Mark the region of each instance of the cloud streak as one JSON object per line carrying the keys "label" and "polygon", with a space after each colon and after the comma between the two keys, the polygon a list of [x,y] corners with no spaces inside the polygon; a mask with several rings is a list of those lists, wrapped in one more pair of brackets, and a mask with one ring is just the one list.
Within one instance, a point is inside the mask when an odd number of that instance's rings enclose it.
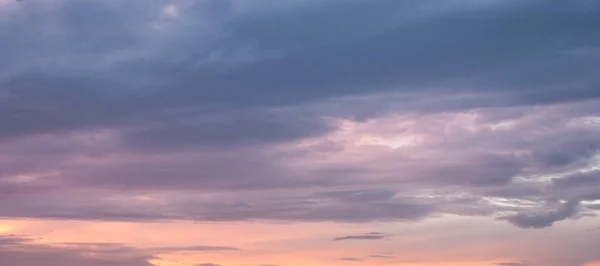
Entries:
{"label": "cloud streak", "polygon": [[353,240],[382,240],[390,236],[382,233],[374,232],[373,233],[369,233],[361,235],[352,235],[334,238],[333,241]]}

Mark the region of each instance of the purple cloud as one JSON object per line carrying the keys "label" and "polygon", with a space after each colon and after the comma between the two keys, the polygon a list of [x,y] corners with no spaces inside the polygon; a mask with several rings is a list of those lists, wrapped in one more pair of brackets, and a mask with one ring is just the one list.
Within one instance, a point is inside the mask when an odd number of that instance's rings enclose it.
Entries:
{"label": "purple cloud", "polygon": [[334,238],[333,241],[353,240],[382,240],[389,237],[389,235],[382,233],[376,232],[372,232],[374,233],[370,233],[359,235],[352,235]]}
{"label": "purple cloud", "polygon": [[46,262],[46,265],[57,265],[72,266],[85,264],[94,266],[107,265],[144,266],[154,266],[148,261],[155,258],[155,254],[168,252],[185,251],[214,252],[212,251],[234,251],[238,249],[231,247],[209,246],[169,247],[160,247],[149,249],[136,248],[114,243],[69,243],[39,244],[32,241],[33,239],[15,236],[4,236],[0,235],[0,256],[6,262],[16,266],[34,265]]}
{"label": "purple cloud", "polygon": [[[524,229],[543,227],[594,209],[586,201],[600,199],[596,171],[590,171],[599,147],[597,61],[571,51],[588,51],[600,42],[594,33],[599,4],[550,3],[527,1],[472,6],[462,3],[443,4],[433,13],[426,4],[401,1],[335,1],[240,5],[232,1],[201,1],[169,18],[160,4],[141,1],[64,1],[55,3],[24,1],[3,5],[0,62],[0,217],[22,218],[139,221],[173,220],[222,221],[259,220],[361,222],[386,221],[417,221],[444,214],[498,217]],[[550,211],[543,204],[555,200],[571,203]],[[555,28],[556,15],[570,22]],[[518,204],[497,204],[501,199]]]}

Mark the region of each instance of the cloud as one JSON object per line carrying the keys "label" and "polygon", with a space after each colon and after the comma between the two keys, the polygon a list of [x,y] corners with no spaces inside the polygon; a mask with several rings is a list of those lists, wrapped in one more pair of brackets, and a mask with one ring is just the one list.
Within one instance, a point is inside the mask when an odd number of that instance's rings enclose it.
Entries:
{"label": "cloud", "polygon": [[354,202],[377,201],[384,201],[392,199],[396,196],[396,192],[392,190],[386,189],[376,189],[372,190],[367,190],[345,191],[336,191],[320,192],[315,195],[324,197],[343,201]]}
{"label": "cloud", "polygon": [[587,186],[594,186],[600,184],[600,171],[593,171],[591,172],[581,173],[577,173],[569,175],[565,177],[553,179],[552,182],[552,187],[556,189],[561,189],[569,188]]}
{"label": "cloud", "polygon": [[[205,252],[218,251],[234,251],[239,249],[231,247],[209,246],[167,247],[145,248],[137,248],[115,243],[76,243],[72,242],[62,243],[38,243],[32,238],[8,235],[4,236],[0,235],[0,256],[6,262],[16,266],[34,265],[46,261],[44,265],[61,265],[65,266],[76,265],[107,265],[142,266],[153,266],[148,261],[156,258],[156,255],[161,254],[185,251]],[[217,264],[199,264],[202,265],[219,265]]]}
{"label": "cloud", "polygon": [[368,257],[372,258],[381,259],[390,259],[394,258],[394,257],[386,255],[371,255]]}
{"label": "cloud", "polygon": [[[571,3],[529,1],[482,5],[477,8],[463,3],[444,4],[434,0],[416,3],[401,1],[368,2],[362,1],[301,1],[273,6],[256,3],[246,6],[233,1],[204,1],[182,11],[177,18],[165,21],[160,15],[165,7],[159,3],[107,1],[72,1],[25,3],[14,9],[3,20],[7,25],[0,34],[7,37],[1,48],[6,73],[0,81],[7,95],[0,119],[6,125],[0,133],[5,138],[34,134],[138,123],[145,126],[155,118],[146,116],[144,121],[131,121],[135,117],[192,107],[198,108],[195,114],[204,115],[210,110],[243,110],[298,104],[352,95],[363,95],[374,92],[413,92],[417,91],[478,93],[505,96],[509,104],[533,104],[595,98],[597,82],[593,70],[597,61],[564,52],[597,45],[599,41],[592,33],[598,4],[583,6]],[[175,136],[188,136],[211,129],[184,128]],[[204,141],[201,133],[197,141],[206,143],[219,134],[209,134]],[[569,22],[554,28],[556,15]],[[160,136],[170,135],[166,129],[152,129]],[[238,135],[232,135],[231,142],[236,143]],[[485,107],[495,102],[480,102]],[[108,18],[110,23],[98,23]]]}
{"label": "cloud", "polygon": [[526,261],[522,261],[520,262],[508,262],[496,263],[493,265],[504,266],[528,266],[532,265],[528,262]]}
{"label": "cloud", "polygon": [[150,253],[121,245],[115,244],[78,244],[56,245],[29,243],[29,241],[13,241],[16,239],[9,237],[0,237],[0,256],[3,262],[10,265],[19,266],[36,265],[40,264],[52,266],[90,265],[92,266],[115,265],[138,266],[153,266],[147,261],[153,257]]}
{"label": "cloud", "polygon": [[576,214],[579,206],[579,202],[575,201],[570,201],[560,205],[558,209],[539,213],[535,213],[529,214],[525,213],[521,213],[511,216],[500,217],[499,220],[506,220],[512,224],[518,227],[523,228],[543,228],[551,226],[556,222],[564,220],[573,216]]}
{"label": "cloud", "polygon": [[[465,216],[500,221],[521,229],[539,229],[594,215],[599,209],[600,108],[599,47],[600,1],[583,1],[311,0],[271,1],[205,0],[201,1],[87,0],[26,0],[0,4],[0,184],[0,218],[11,219],[150,222],[280,222],[321,226],[332,223],[355,227],[386,223],[419,223],[423,226],[454,226],[442,220]],[[8,265],[106,265],[147,266],[159,256],[184,254],[240,256],[257,251],[207,243],[144,248],[106,243],[41,243],[25,235],[0,236],[0,258]],[[550,258],[539,265],[578,265],[598,253],[583,238],[581,247],[558,241],[551,248],[533,243],[524,252]],[[332,236],[332,241],[367,241],[377,247],[392,235],[374,232]],[[373,249],[360,256],[336,254],[328,257],[341,264],[393,258]],[[231,262],[207,258],[197,266],[217,266]],[[576,249],[579,255],[560,259],[560,253],[546,251]],[[494,264],[500,266],[526,266],[529,262],[508,261]]]}
{"label": "cloud", "polygon": [[[356,223],[360,222],[394,220],[418,220],[426,218],[434,210],[430,203],[409,199],[392,199],[384,201],[365,202],[357,204],[356,202],[342,202],[332,199],[324,199],[320,197],[303,194],[291,195],[259,195],[263,192],[257,192],[230,194],[215,194],[211,197],[195,196],[173,192],[165,194],[148,194],[144,197],[140,197],[135,194],[107,195],[103,193],[86,193],[86,200],[73,201],[66,203],[61,199],[66,196],[79,199],[82,195],[58,193],[51,196],[47,194],[19,202],[14,197],[15,204],[0,204],[3,208],[2,215],[6,217],[20,217],[54,219],[98,220],[117,221],[153,221],[176,220],[211,221],[278,220],[283,221],[332,221]],[[53,207],[56,202],[61,202],[61,207]]]}
{"label": "cloud", "polygon": [[441,213],[488,216],[518,213],[501,218],[521,227],[543,227],[576,215],[574,203],[551,211],[541,205],[552,200],[574,202],[599,198],[594,173],[589,171],[599,148],[597,59],[588,56],[600,43],[594,32],[600,5],[553,1],[494,1],[484,4],[461,1],[288,1],[275,4],[210,1],[177,3],[167,15],[162,2],[56,0],[50,1],[23,1],[2,9],[0,56],[0,213],[1,217],[134,221],[177,220],[224,221],[259,220],[360,222],[425,219]]}
{"label": "cloud", "polygon": [[154,248],[151,250],[158,252],[170,252],[191,251],[199,251],[204,252],[204,251],[208,252],[211,251],[235,251],[239,249],[233,247],[213,246],[189,246],[187,247],[162,247]]}
{"label": "cloud", "polygon": [[360,262],[365,260],[361,258],[338,258],[338,260],[347,261],[349,261]]}
{"label": "cloud", "polygon": [[6,246],[11,245],[20,244],[31,241],[32,239],[24,237],[12,235],[0,235],[0,246]]}
{"label": "cloud", "polygon": [[[194,146],[179,148],[179,144],[159,147],[123,145],[124,132],[118,129],[80,131],[66,134],[32,136],[0,144],[0,151],[5,167],[0,175],[1,216],[53,219],[140,221],[183,220],[206,221],[238,221],[255,220],[363,222],[400,220],[417,221],[444,213],[495,217],[501,215],[508,221],[523,219],[518,217],[551,211],[548,207],[538,207],[550,200],[586,200],[595,198],[596,186],[548,186],[546,175],[567,180],[571,177],[565,173],[581,171],[592,164],[595,152],[573,152],[574,135],[578,136],[577,143],[595,143],[599,135],[597,126],[590,122],[598,111],[595,102],[539,107],[508,107],[436,113],[395,113],[364,120],[340,119],[331,121],[332,131],[295,141],[247,146]],[[552,144],[555,153],[574,157],[574,163],[548,165],[542,156]],[[508,220],[505,214],[509,212],[522,214]]]}
{"label": "cloud", "polygon": [[[162,120],[158,119],[148,122],[149,126],[127,132],[123,138],[127,144],[143,150],[170,149],[193,149],[199,147],[237,147],[247,145],[256,145],[290,141],[327,133],[332,127],[315,115],[305,114],[298,112],[272,111],[267,110],[263,111],[250,111],[219,114],[215,114],[202,117],[195,113],[188,114],[182,113],[166,115]],[[186,119],[187,114],[191,116]]]}
{"label": "cloud", "polygon": [[335,241],[350,240],[381,240],[386,238],[390,236],[382,233],[374,232],[373,233],[369,233],[361,235],[352,235],[334,238],[333,240]]}

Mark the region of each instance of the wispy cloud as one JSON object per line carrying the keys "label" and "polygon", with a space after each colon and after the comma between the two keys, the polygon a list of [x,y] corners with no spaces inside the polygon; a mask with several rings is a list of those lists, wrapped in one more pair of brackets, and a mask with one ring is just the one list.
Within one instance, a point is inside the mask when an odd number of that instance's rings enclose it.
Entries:
{"label": "wispy cloud", "polygon": [[335,241],[350,240],[381,240],[390,237],[390,235],[382,233],[376,232],[371,232],[373,233],[369,233],[360,235],[352,235],[334,238],[333,240]]}
{"label": "wispy cloud", "polygon": [[351,261],[360,262],[365,260],[361,258],[338,258],[338,260],[347,261]]}
{"label": "wispy cloud", "polygon": [[532,265],[528,262],[526,261],[522,261],[520,262],[507,262],[497,263],[494,265],[501,266],[528,266]]}

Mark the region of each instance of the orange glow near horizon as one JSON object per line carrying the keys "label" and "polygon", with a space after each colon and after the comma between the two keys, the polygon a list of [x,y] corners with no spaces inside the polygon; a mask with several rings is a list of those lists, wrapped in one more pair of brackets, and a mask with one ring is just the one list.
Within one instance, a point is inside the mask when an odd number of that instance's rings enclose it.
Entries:
{"label": "orange glow near horizon", "polygon": [[[173,265],[192,266],[202,263],[217,263],[221,265],[243,266],[249,263],[300,266],[317,265],[321,266],[338,265],[353,265],[354,261],[344,261],[339,258],[357,258],[370,265],[393,266],[446,266],[457,265],[472,266],[493,265],[500,262],[521,261],[517,258],[507,258],[504,254],[518,254],[523,251],[510,243],[511,239],[520,239],[524,244],[534,240],[537,236],[535,232],[524,235],[519,231],[503,225],[479,219],[471,221],[458,217],[448,217],[446,222],[430,221],[422,224],[408,225],[393,223],[373,225],[361,225],[326,223],[285,224],[281,223],[222,223],[218,224],[182,222],[156,223],[88,222],[29,220],[0,220],[0,227],[6,235],[25,235],[33,239],[28,245],[45,245],[54,246],[63,243],[116,243],[143,250],[157,248],[181,248],[197,246],[214,246],[233,247],[240,250],[206,251],[185,251],[168,250],[154,253],[155,258],[148,261],[154,265]],[[368,232],[371,226],[397,232],[394,236],[384,241],[331,241],[335,236],[350,235],[354,232]],[[467,224],[480,224],[481,228],[474,227],[453,232],[445,229],[458,223]],[[485,232],[487,227],[499,232],[494,235]],[[560,239],[562,233],[556,231],[556,239]],[[584,266],[598,266],[592,263]]]}

